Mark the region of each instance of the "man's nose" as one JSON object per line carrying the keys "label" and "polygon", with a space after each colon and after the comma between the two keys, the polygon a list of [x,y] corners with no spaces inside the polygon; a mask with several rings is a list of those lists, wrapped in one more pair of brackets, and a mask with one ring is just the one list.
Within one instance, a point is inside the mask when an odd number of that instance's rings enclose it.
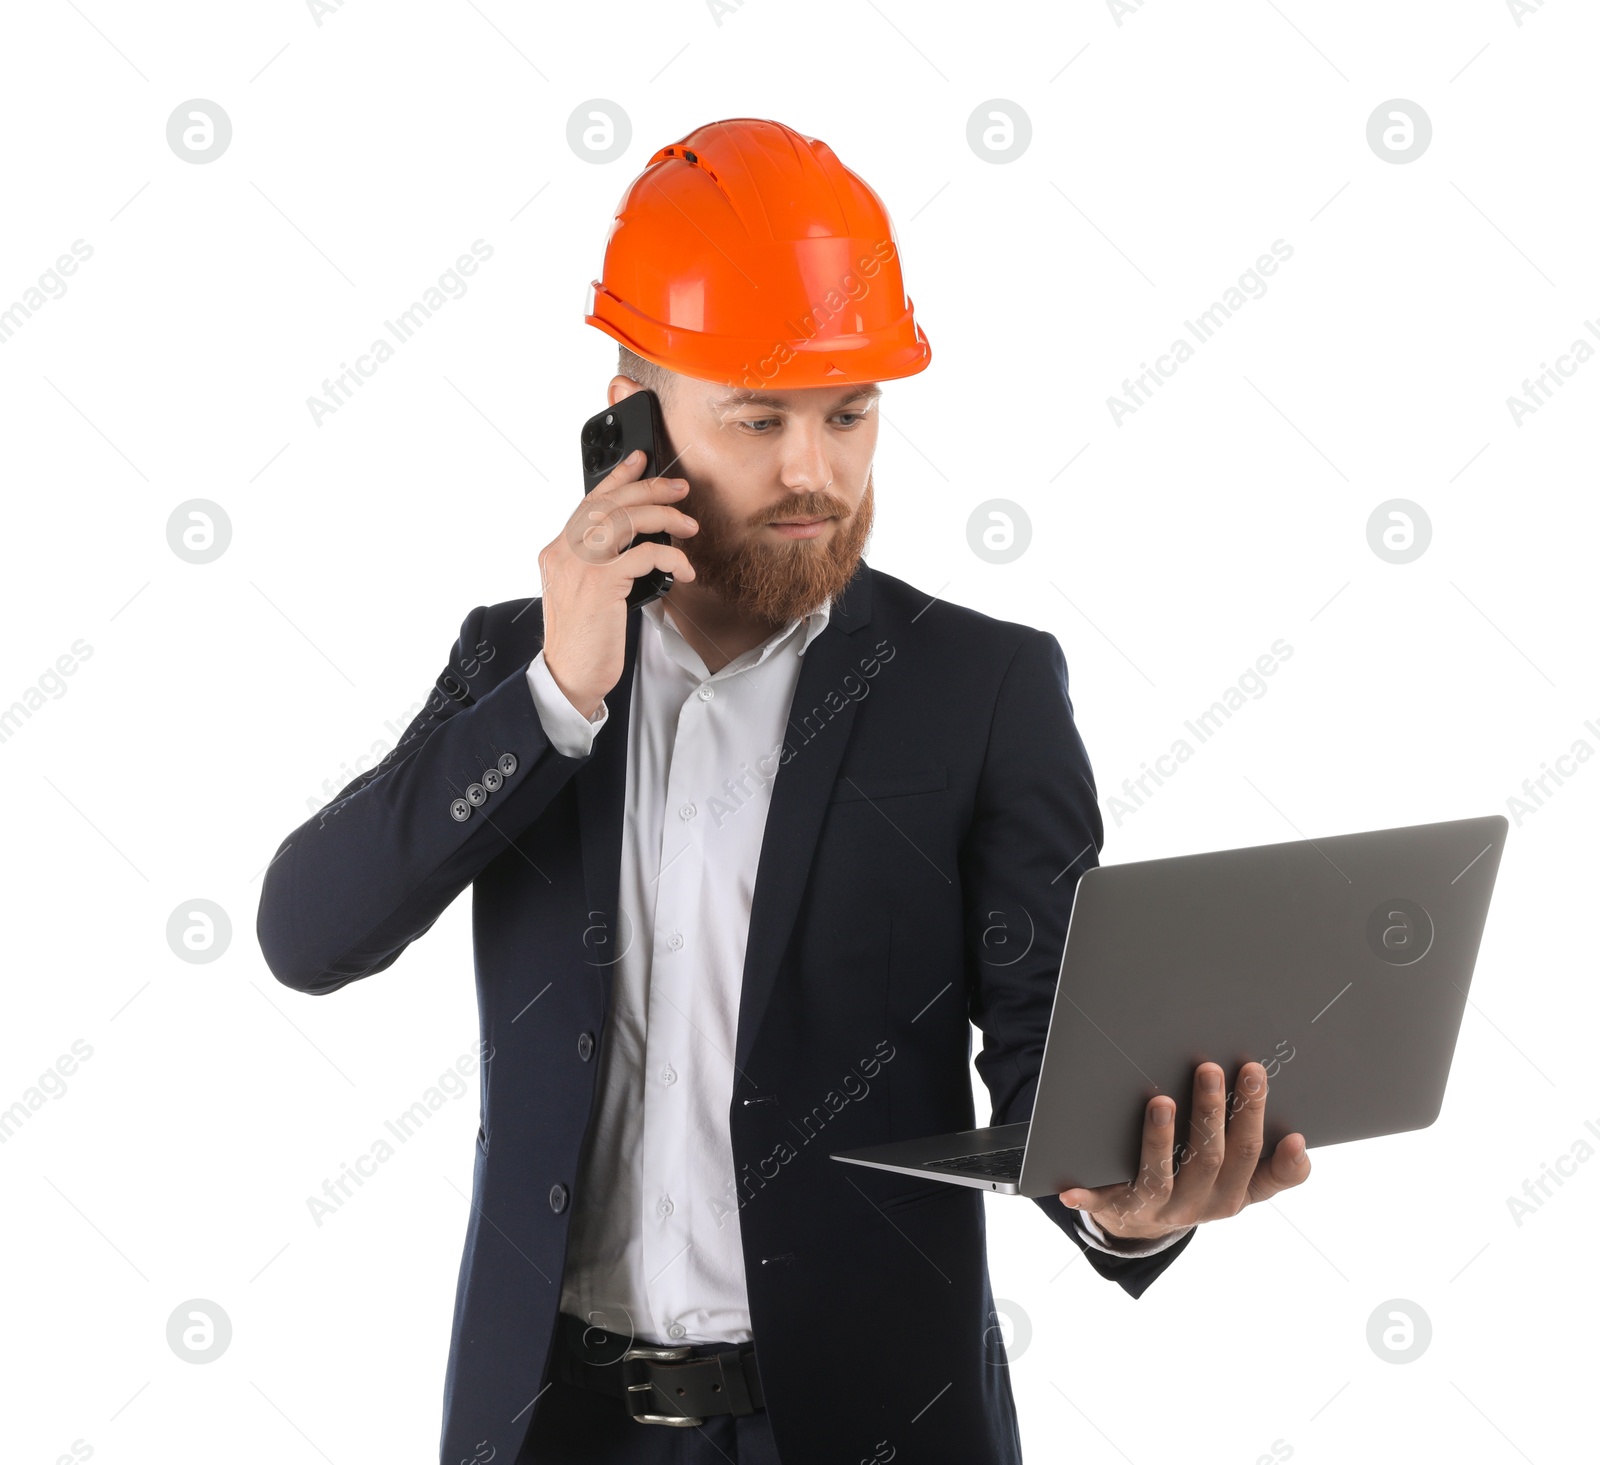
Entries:
{"label": "man's nose", "polygon": [[821,492],[833,483],[833,469],[827,455],[824,437],[820,428],[800,427],[790,436],[781,470],[783,485],[793,491]]}

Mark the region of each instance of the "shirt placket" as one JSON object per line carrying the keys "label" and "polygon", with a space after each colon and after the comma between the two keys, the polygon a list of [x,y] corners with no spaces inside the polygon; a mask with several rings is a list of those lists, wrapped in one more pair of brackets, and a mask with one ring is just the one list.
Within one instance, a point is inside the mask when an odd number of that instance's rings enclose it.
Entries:
{"label": "shirt placket", "polygon": [[[741,972],[716,970],[714,933],[704,926],[717,904],[705,889],[708,818],[701,801],[704,790],[718,788],[729,746],[718,718],[737,724],[738,679],[762,664],[789,638],[795,627],[708,675],[702,660],[673,628],[663,628],[660,648],[685,690],[678,712],[666,772],[646,1014],[640,1213],[642,1278],[653,1326],[673,1343],[684,1338],[700,1314],[705,1276],[692,1247],[695,1226],[709,1198],[691,1188],[710,1179],[696,1170],[709,1167],[709,1157],[695,1152],[696,1134],[708,1128],[705,1087],[722,1079],[731,1084],[715,1054],[707,1052],[703,1024],[717,1025],[706,1004],[725,1000],[733,1021],[740,994],[713,992],[715,982],[738,982]],[[718,1158],[732,1175],[730,1154]]]}
{"label": "shirt placket", "polygon": [[646,1021],[641,1219],[643,1274],[653,1325],[672,1341],[684,1336],[692,1302],[692,1268],[689,1250],[688,1208],[692,1166],[689,1086],[697,1060],[692,1019],[696,983],[702,976],[704,957],[699,917],[704,870],[695,793],[709,759],[706,684],[691,687],[679,708],[666,779]]}

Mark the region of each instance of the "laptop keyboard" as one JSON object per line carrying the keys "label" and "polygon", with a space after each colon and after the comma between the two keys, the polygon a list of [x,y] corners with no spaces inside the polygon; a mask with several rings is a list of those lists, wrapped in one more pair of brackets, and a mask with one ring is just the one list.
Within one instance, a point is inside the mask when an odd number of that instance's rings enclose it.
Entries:
{"label": "laptop keyboard", "polygon": [[1019,1180],[1025,1147],[1015,1147],[953,1158],[924,1162],[924,1168],[943,1170],[985,1177],[1012,1180]]}

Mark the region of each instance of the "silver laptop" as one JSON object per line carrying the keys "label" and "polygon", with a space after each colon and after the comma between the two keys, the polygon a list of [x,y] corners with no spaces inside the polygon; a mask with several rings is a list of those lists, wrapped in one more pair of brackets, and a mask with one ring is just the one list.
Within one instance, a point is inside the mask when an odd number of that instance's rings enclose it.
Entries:
{"label": "silver laptop", "polygon": [[1077,886],[1031,1121],[911,1140],[831,1155],[836,1160],[1002,1193],[1033,1197],[1132,1180],[1138,1171],[1144,1103],[1158,1091],[1176,1099],[1176,1141],[1187,1141],[1194,1067],[1207,1059],[1223,1065],[1231,1098],[1240,1065],[1254,1058],[1267,1069],[1266,1152],[1290,1132],[1317,1146],[1425,1128],[1440,1110],[1508,824],[1498,815],[1093,868]]}

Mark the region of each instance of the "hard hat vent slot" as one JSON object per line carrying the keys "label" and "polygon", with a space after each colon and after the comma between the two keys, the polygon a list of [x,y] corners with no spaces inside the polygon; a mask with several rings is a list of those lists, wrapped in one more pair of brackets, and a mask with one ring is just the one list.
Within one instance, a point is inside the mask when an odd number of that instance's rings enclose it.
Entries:
{"label": "hard hat vent slot", "polygon": [[[913,375],[930,365],[931,349],[905,294],[893,225],[878,195],[822,142],[768,119],[730,118],[707,124],[654,150],[617,207],[607,238],[602,276],[591,285],[585,320],[641,356],[679,373],[706,380],[741,379],[777,352],[785,388],[883,380]],[[839,298],[864,267],[876,273],[872,290]]]}

